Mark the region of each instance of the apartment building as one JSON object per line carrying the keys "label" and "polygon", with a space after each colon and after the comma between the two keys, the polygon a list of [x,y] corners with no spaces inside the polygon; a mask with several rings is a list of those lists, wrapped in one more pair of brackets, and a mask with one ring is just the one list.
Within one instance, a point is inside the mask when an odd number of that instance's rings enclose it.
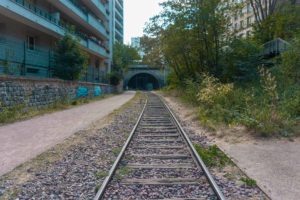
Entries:
{"label": "apartment building", "polygon": [[145,54],[142,48],[141,47],[141,37],[132,37],[131,40],[131,47],[136,48],[140,57],[141,57],[142,60],[143,58],[145,55]]}
{"label": "apartment building", "polygon": [[73,27],[72,34],[78,38],[82,49],[86,51],[90,57],[87,73],[83,75],[82,80],[92,82],[103,82],[110,69],[110,60],[112,56],[112,50],[113,30],[110,30],[111,18],[112,13],[120,12],[114,10],[111,6],[113,3],[109,0],[0,0],[0,69],[2,73],[9,64],[9,74],[18,75],[46,77],[51,77],[51,68],[53,65],[53,50],[58,40],[62,37]]}
{"label": "apartment building", "polygon": [[118,42],[123,43],[124,39],[124,9],[123,11],[124,4],[123,0],[111,0],[111,6],[110,10],[112,11],[111,16],[111,25],[112,39],[112,43]]}
{"label": "apartment building", "polygon": [[[246,37],[251,34],[251,33],[253,29],[253,25],[256,21],[254,12],[249,0],[232,0],[233,3],[238,3],[242,5],[243,5],[243,7],[240,11],[235,14],[231,16],[230,28],[237,36]],[[281,3],[289,3],[289,1],[287,0],[278,0],[277,5],[278,6],[283,4]],[[296,0],[295,3],[296,5],[300,5],[300,0]]]}

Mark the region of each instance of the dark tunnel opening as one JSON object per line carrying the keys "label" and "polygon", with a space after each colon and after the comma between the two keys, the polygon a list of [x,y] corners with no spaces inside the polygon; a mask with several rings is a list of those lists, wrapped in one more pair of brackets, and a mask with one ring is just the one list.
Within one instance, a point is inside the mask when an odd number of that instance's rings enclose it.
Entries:
{"label": "dark tunnel opening", "polygon": [[128,89],[141,90],[156,90],[160,88],[159,83],[159,82],[153,75],[145,73],[139,73],[141,74],[137,74],[130,79],[128,83]]}

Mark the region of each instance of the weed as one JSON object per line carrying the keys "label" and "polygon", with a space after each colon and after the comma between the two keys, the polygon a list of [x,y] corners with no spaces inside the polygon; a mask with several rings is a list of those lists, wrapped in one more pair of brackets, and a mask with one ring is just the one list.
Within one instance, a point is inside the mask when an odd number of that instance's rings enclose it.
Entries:
{"label": "weed", "polygon": [[96,185],[94,191],[96,195],[99,190],[101,186],[98,184]]}
{"label": "weed", "polygon": [[251,187],[255,187],[257,184],[255,180],[247,177],[245,179],[244,177],[240,179],[245,185]]}
{"label": "weed", "polygon": [[108,174],[109,173],[102,171],[97,172],[95,173],[95,177],[98,179],[101,179],[107,176]]}
{"label": "weed", "polygon": [[197,144],[194,144],[195,148],[199,155],[207,166],[210,167],[218,167],[222,168],[229,164],[232,164],[232,162],[219,148],[215,145],[205,148]]}
{"label": "weed", "polygon": [[127,175],[131,172],[131,169],[129,167],[125,166],[121,166],[117,171],[116,174],[116,178],[119,180],[123,177]]}
{"label": "weed", "polygon": [[116,156],[118,156],[121,151],[121,147],[116,147],[112,149],[112,153]]}

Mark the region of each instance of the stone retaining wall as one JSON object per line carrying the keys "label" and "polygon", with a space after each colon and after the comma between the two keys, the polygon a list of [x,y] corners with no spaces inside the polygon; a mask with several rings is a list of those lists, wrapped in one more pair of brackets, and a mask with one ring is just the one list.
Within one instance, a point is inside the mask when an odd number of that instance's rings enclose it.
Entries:
{"label": "stone retaining wall", "polygon": [[26,107],[43,107],[54,103],[63,100],[71,100],[82,97],[90,97],[90,98],[104,94],[119,92],[116,87],[105,84],[65,81],[57,79],[49,79],[27,78],[20,77],[0,76],[0,109],[3,109],[5,107],[11,107],[19,105],[23,105]]}

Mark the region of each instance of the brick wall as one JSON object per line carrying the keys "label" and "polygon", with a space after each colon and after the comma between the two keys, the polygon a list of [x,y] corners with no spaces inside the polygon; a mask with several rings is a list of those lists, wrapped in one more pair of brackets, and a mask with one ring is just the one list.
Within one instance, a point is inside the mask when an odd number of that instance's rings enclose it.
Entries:
{"label": "brick wall", "polygon": [[89,97],[91,98],[97,96],[101,90],[101,94],[106,94],[110,93],[117,92],[117,88],[106,84],[99,84],[93,83],[77,82],[65,81],[57,79],[46,79],[26,78],[20,77],[0,76],[0,109],[6,107],[11,107],[22,104],[28,107],[43,107],[51,104],[58,101],[63,100],[70,100],[82,97]]}

